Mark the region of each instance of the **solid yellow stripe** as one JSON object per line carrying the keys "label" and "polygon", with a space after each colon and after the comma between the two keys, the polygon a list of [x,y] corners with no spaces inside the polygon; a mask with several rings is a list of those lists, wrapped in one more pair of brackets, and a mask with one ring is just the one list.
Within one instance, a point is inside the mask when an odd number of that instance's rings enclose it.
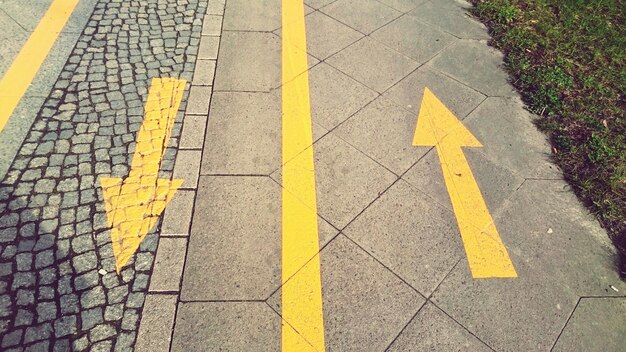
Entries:
{"label": "solid yellow stripe", "polygon": [[316,207],[315,179],[309,92],[309,83],[307,69],[306,38],[303,0],[283,0],[282,5],[282,133],[283,183],[282,206],[282,317],[289,325],[283,323],[282,336],[282,350],[287,352],[314,351],[325,351],[325,347],[319,252],[319,240]]}
{"label": "solid yellow stripe", "polygon": [[517,274],[509,256],[508,252],[500,237],[480,190],[461,148],[457,143],[447,143],[445,140],[436,147],[441,163],[445,183],[448,190],[463,242],[472,276],[476,278],[516,278]]}
{"label": "solid yellow stripe", "polygon": [[77,5],[79,0],[55,0],[51,5],[25,44],[0,82],[0,132],[3,129],[40,68],[60,33]]}

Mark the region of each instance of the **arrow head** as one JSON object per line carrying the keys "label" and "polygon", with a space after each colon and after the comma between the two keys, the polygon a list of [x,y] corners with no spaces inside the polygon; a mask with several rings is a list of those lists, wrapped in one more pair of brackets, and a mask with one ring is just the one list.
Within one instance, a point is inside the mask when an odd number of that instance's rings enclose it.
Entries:
{"label": "arrow head", "polygon": [[100,182],[102,187],[108,224],[111,229],[111,234],[113,251],[116,258],[116,269],[118,273],[136,251],[143,240],[156,223],[160,215],[164,211],[165,207],[173,197],[178,188],[182,185],[183,180],[158,179],[154,177],[146,176],[142,177],[129,177],[124,180],[117,178],[101,178]]}
{"label": "arrow head", "polygon": [[462,123],[428,88],[425,88],[418,117],[416,129],[413,141],[413,146],[437,146],[444,142],[450,145],[472,147],[482,147],[482,145]]}

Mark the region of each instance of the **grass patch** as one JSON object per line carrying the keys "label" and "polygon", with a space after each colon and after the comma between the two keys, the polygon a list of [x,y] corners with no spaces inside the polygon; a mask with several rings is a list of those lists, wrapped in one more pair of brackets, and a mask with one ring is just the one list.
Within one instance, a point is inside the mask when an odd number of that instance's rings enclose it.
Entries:
{"label": "grass patch", "polygon": [[474,0],[473,13],[490,28],[494,46],[506,53],[506,64],[513,77],[513,83],[521,93],[529,109],[540,116],[537,125],[548,134],[552,143],[554,159],[563,170],[566,178],[574,188],[578,196],[585,202],[607,230],[621,254],[621,274],[626,275],[626,0]]}

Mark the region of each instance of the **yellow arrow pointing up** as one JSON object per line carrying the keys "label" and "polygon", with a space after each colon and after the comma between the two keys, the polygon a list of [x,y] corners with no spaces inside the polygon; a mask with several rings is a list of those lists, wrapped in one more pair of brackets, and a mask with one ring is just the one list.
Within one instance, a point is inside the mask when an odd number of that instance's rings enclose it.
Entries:
{"label": "yellow arrow pointing up", "polygon": [[506,248],[502,242],[499,234],[483,198],[480,190],[462,150],[462,147],[483,147],[480,143],[429,89],[425,89],[413,142],[413,146],[435,146],[440,160],[446,186],[448,190],[466,252],[471,272],[474,278],[518,277]]}
{"label": "yellow arrow pointing up", "polygon": [[186,81],[172,78],[156,78],[152,81],[145,107],[144,120],[138,133],[136,146],[129,174],[126,179],[116,178],[101,178],[100,182],[102,187],[108,223],[111,228],[112,245],[116,261],[116,268],[118,273],[138,248],[141,242],[154,225],[177,190],[182,184],[183,180],[158,179],[161,160],[170,138],[176,115],[185,89]]}

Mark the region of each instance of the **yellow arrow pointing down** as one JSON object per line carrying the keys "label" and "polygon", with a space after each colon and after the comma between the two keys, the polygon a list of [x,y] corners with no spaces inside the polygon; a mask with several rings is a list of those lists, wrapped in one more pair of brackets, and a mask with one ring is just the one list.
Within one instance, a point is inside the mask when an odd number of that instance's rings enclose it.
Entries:
{"label": "yellow arrow pointing down", "polygon": [[429,89],[425,89],[413,142],[413,146],[435,146],[439,157],[445,182],[455,214],[473,278],[511,278],[517,275],[508,253],[502,241],[482,196],[481,192],[463,152],[462,147],[483,147],[480,143]]}
{"label": "yellow arrow pointing down", "polygon": [[111,228],[112,245],[116,261],[116,268],[118,273],[138,248],[141,242],[154,225],[177,190],[182,184],[183,180],[158,179],[158,175],[162,157],[169,141],[177,112],[185,89],[186,81],[172,78],[156,78],[152,81],[145,107],[144,120],[138,133],[136,146],[129,174],[126,179],[104,177],[100,179],[107,213],[108,224]]}

